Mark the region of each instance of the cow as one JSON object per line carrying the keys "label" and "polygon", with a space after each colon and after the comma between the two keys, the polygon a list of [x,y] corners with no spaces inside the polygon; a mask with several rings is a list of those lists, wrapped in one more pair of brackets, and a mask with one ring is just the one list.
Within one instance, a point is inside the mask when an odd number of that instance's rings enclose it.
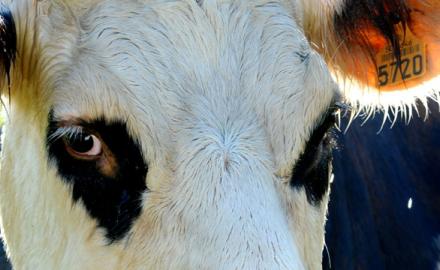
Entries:
{"label": "cow", "polygon": [[440,150],[440,112],[435,102],[429,102],[428,107],[431,111],[429,118],[424,119],[424,108],[420,106],[421,118],[415,118],[406,124],[403,119],[399,119],[392,128],[385,128],[378,133],[382,120],[379,114],[360,127],[362,119],[355,119],[346,133],[338,138],[339,149],[333,153],[333,171],[336,180],[331,184],[331,191],[325,237],[326,246],[323,252],[323,269],[437,269],[440,262],[440,247],[438,242],[440,229],[440,210],[439,206],[440,188],[438,181],[440,177],[438,148]]}
{"label": "cow", "polygon": [[151,1],[131,0],[15,0],[4,2],[1,11],[0,45],[1,87],[8,118],[3,139],[0,181],[0,223],[9,258],[16,269],[321,269],[324,230],[332,171],[333,128],[343,110],[352,109],[352,115],[365,114],[367,118],[378,110],[386,111],[386,120],[400,113],[408,119],[414,103],[438,98],[439,62],[434,60],[440,55],[440,3],[436,0],[417,1],[413,0],[271,0],[242,1],[212,0]]}

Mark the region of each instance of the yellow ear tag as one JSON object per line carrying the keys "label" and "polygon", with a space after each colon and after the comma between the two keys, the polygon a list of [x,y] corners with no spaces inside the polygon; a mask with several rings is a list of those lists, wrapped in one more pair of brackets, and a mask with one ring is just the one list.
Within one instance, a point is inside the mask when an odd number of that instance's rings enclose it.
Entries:
{"label": "yellow ear tag", "polygon": [[391,46],[387,45],[376,54],[378,88],[386,90],[388,88],[391,90],[395,88],[406,88],[407,84],[413,80],[424,76],[427,70],[426,45],[413,34],[407,26],[406,30],[400,29],[397,34],[401,45],[401,60],[400,69],[395,57],[394,57]]}

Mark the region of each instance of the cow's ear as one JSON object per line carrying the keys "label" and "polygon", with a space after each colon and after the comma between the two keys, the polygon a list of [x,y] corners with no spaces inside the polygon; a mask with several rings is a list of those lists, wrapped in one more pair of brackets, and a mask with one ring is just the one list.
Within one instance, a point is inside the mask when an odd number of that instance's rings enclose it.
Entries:
{"label": "cow's ear", "polygon": [[16,39],[16,30],[13,16],[8,8],[0,4],[0,84],[1,90],[4,85],[10,83],[10,69],[14,62],[17,48],[16,47],[17,42]]}
{"label": "cow's ear", "polygon": [[[340,84],[342,89],[348,99],[362,105],[397,106],[412,104],[418,99],[425,100],[429,97],[439,98],[440,85],[440,1],[436,0],[355,0],[335,1],[314,0],[310,2],[321,3],[317,11],[309,10],[309,14],[305,14],[305,31],[326,57],[328,63]],[[315,19],[315,23],[320,21],[320,26],[312,28]]]}

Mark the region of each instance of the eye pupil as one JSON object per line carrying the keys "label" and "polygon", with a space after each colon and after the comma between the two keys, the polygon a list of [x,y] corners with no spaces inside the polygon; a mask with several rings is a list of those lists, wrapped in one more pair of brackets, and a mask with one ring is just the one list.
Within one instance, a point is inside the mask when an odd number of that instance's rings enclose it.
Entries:
{"label": "eye pupil", "polygon": [[87,134],[81,134],[79,135],[72,137],[74,138],[69,138],[67,142],[71,149],[79,153],[85,153],[93,149],[94,143],[93,137],[91,135]]}
{"label": "eye pupil", "polygon": [[101,155],[103,151],[103,144],[99,136],[85,130],[79,126],[71,126],[66,129],[61,128],[60,130],[65,133],[61,136],[64,143],[65,152],[74,158],[82,160],[89,160],[87,161],[98,159]]}

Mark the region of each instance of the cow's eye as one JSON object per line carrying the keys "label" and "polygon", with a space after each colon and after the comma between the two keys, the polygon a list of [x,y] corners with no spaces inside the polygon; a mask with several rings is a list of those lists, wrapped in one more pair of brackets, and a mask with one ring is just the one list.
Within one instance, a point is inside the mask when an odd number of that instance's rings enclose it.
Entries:
{"label": "cow's eye", "polygon": [[47,149],[50,167],[56,169],[60,179],[69,186],[72,198],[75,202],[80,201],[87,211],[90,217],[96,220],[99,227],[105,229],[107,238],[111,242],[119,240],[126,236],[135,221],[140,215],[142,208],[143,194],[147,191],[146,178],[148,167],[143,157],[141,145],[129,133],[125,122],[117,119],[107,121],[99,118],[86,120],[79,118],[54,118],[52,111],[49,115],[47,135]]}
{"label": "cow's eye", "polygon": [[298,160],[293,170],[293,174],[290,182],[292,187],[305,189],[308,201],[315,204],[321,201],[322,198],[328,189],[331,171],[332,151],[335,145],[333,137],[332,130],[335,125],[335,116],[334,111],[329,111],[323,119],[323,120],[314,130],[308,142],[304,151]]}
{"label": "cow's eye", "polygon": [[102,144],[100,140],[94,135],[86,132],[82,132],[74,135],[65,135],[63,139],[64,139],[65,146],[68,153],[72,156],[76,158],[83,159],[91,159],[98,158],[102,152]]}

